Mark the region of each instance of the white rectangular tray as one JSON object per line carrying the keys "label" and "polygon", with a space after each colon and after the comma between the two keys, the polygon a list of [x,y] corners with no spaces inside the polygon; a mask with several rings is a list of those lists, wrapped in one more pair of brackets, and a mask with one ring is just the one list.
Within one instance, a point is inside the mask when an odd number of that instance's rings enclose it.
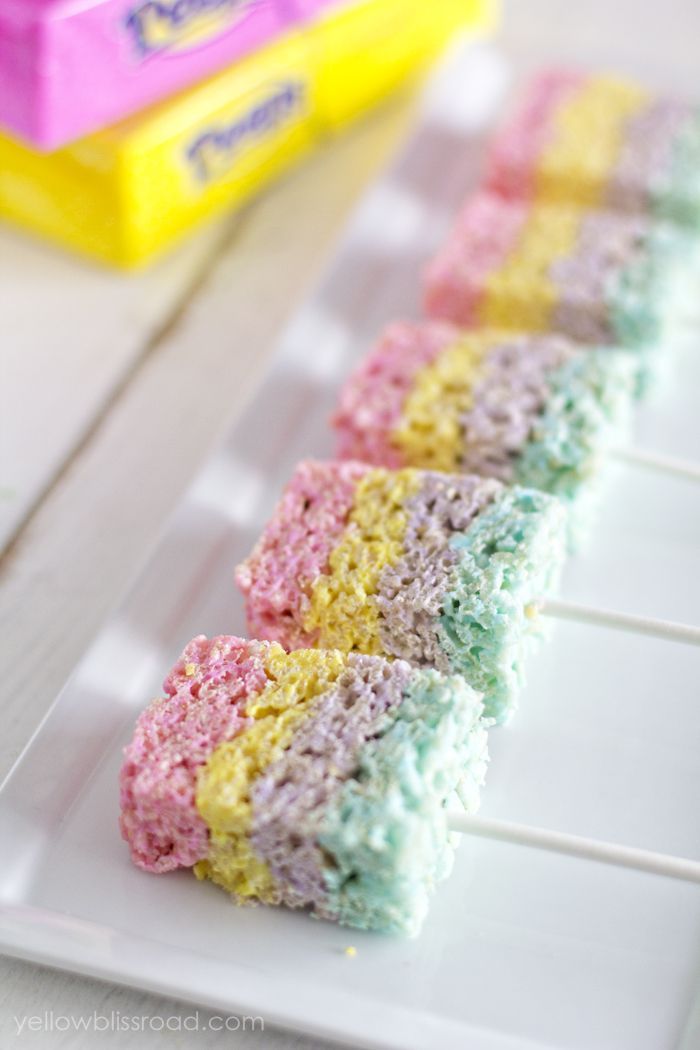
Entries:
{"label": "white rectangular tray", "polygon": [[[431,86],[416,133],[393,168],[365,199],[320,287],[285,334],[266,380],[182,503],[129,597],[106,625],[11,773],[0,794],[0,947],[11,954],[248,1015],[360,1046],[409,1049],[509,1050],[552,1047],[562,1050],[692,1050],[700,1045],[700,890],[690,885],[508,845],[471,840],[462,843],[454,876],[439,890],[422,936],[412,941],[352,932],[281,910],[233,908],[223,893],[183,872],[163,878],[134,869],[117,831],[119,757],[137,716],[184,645],[196,633],[245,633],[242,606],[232,581],[233,566],[249,549],[298,458],[332,451],[327,421],[340,380],[388,319],[417,314],[419,269],[443,233],[452,212],[477,176],[482,146],[504,90],[507,67],[498,53],[481,44],[455,52]],[[511,727],[492,733],[492,763],[482,812],[689,857],[700,857],[700,705],[697,652],[679,645],[560,623],[552,641],[532,663],[520,714]],[[572,599],[698,623],[700,618],[700,497],[692,483],[619,467],[612,470],[595,537],[568,570],[563,594]],[[700,355],[692,337],[677,343],[666,382],[640,414],[639,443],[668,453],[700,452]],[[343,952],[350,942],[358,949],[354,959]]]}

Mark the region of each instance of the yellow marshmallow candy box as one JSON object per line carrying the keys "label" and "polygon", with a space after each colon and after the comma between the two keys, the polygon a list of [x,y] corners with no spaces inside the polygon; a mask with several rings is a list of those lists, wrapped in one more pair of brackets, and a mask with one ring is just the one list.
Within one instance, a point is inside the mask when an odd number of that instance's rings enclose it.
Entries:
{"label": "yellow marshmallow candy box", "polygon": [[411,74],[423,69],[458,25],[476,32],[490,29],[495,21],[493,0],[434,0],[428,15],[422,1],[362,0],[357,3],[331,3],[299,24],[303,26],[204,81],[103,130],[45,155],[5,135],[0,135],[0,217],[103,262],[128,269],[144,263],[172,245],[207,218],[237,206],[305,155],[311,147],[369,108]]}
{"label": "yellow marshmallow candy box", "polygon": [[314,143],[316,126],[313,81],[305,44],[297,37],[288,37],[197,86],[120,123],[46,156],[4,137],[0,138],[0,214],[45,236],[108,263],[126,267],[138,265],[171,244],[205,218],[236,205],[297,160]]}

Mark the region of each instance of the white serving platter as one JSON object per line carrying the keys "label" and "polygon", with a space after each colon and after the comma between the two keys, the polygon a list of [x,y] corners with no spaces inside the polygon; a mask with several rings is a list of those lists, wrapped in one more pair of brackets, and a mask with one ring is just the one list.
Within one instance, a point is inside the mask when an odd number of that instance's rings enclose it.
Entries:
{"label": "white serving platter", "polygon": [[[419,270],[478,173],[483,142],[504,95],[509,67],[496,50],[475,44],[455,50],[428,89],[418,128],[392,169],[367,197],[348,228],[325,278],[284,335],[268,375],[176,512],[132,591],[85,656],[0,791],[0,946],[6,953],[246,1015],[361,1047],[443,1050],[696,1050],[700,1045],[700,887],[519,847],[471,839],[462,843],[453,877],[438,892],[423,934],[413,942],[350,931],[278,909],[235,909],[222,892],[184,872],[159,878],[134,869],[117,831],[119,763],[136,716],[191,635],[245,632],[241,603],[231,580],[234,565],[249,549],[298,458],[332,452],[327,420],[340,380],[388,319],[418,314]],[[510,728],[492,733],[492,763],[482,813],[694,858],[700,857],[700,655],[690,647],[562,622],[532,665],[519,716]],[[574,600],[700,623],[700,486],[617,464],[609,471],[606,496],[591,544],[568,566],[563,595]],[[638,443],[671,454],[700,454],[700,356],[692,331],[668,348],[673,367],[639,416]]]}

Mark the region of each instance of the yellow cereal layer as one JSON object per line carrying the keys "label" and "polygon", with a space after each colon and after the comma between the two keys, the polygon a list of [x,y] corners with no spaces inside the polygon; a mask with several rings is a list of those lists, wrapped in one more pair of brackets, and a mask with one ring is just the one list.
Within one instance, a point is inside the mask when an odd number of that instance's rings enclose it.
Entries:
{"label": "yellow cereal layer", "polygon": [[289,655],[279,645],[272,645],[266,658],[266,672],[270,680],[263,692],[249,703],[246,712],[254,721],[253,725],[239,737],[218,747],[210,757],[198,780],[196,800],[197,809],[210,830],[210,845],[207,859],[197,864],[195,870],[198,877],[209,878],[240,898],[253,897],[269,903],[278,903],[279,895],[275,881],[266,864],[253,853],[248,837],[252,821],[250,792],[253,784],[266,767],[278,759],[291,741],[299,723],[309,716],[315,698],[332,686],[344,668],[344,657],[338,652],[301,650]]}
{"label": "yellow cereal layer", "polygon": [[451,472],[459,470],[463,445],[463,439],[460,418],[473,407],[473,388],[481,374],[484,358],[494,339],[493,333],[477,332],[463,335],[459,341],[438,356],[432,364],[421,370],[404,406],[400,423],[392,435],[392,441],[403,453],[406,461],[419,468]]}
{"label": "yellow cereal layer", "polygon": [[609,77],[594,77],[557,113],[555,131],[551,141],[539,160],[536,178],[536,196],[542,200],[552,196],[565,182],[569,193],[582,207],[600,207],[604,202],[603,198],[611,170],[617,162],[622,148],[625,122],[648,103],[648,94],[636,85]]}
{"label": "yellow cereal layer", "polygon": [[318,644],[346,651],[356,650],[373,655],[382,653],[379,629],[379,614],[375,599],[382,570],[388,564],[393,564],[402,556],[406,519],[403,505],[418,489],[421,475],[415,470],[409,468],[394,472],[379,469],[370,471],[358,484],[353,509],[345,531],[329,560],[329,573],[318,578],[314,586],[303,626],[306,632],[318,632]]}
{"label": "yellow cereal layer", "polygon": [[550,329],[551,315],[557,299],[557,290],[550,277],[551,268],[555,261],[570,254],[575,247],[583,214],[576,208],[554,208],[540,207],[536,201],[532,206],[518,242],[502,266],[488,275],[482,300],[478,309],[479,323],[484,326],[540,331]]}

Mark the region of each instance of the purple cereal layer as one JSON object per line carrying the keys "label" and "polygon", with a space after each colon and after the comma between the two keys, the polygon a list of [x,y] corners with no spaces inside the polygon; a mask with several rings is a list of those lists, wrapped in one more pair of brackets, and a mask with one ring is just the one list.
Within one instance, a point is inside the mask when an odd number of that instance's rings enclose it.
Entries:
{"label": "purple cereal layer", "polygon": [[634,263],[649,231],[649,222],[645,217],[601,211],[587,212],[580,226],[576,245],[572,253],[555,261],[550,270],[550,278],[558,292],[552,318],[552,328],[580,342],[601,345],[616,343],[616,333],[609,305],[609,290],[611,285],[625,269]]}
{"label": "purple cereal layer", "polygon": [[403,541],[404,554],[395,564],[386,566],[381,574],[377,601],[381,616],[380,628],[383,650],[389,655],[405,659],[415,666],[431,667],[447,673],[452,669],[441,645],[439,624],[444,596],[450,588],[461,553],[450,543],[455,534],[466,532],[481,512],[503,490],[499,481],[469,476],[454,476],[424,470],[419,489],[406,503],[407,525]]}
{"label": "purple cereal layer", "polygon": [[610,208],[646,212],[652,209],[652,196],[654,188],[663,182],[672,165],[674,150],[680,133],[691,112],[690,107],[686,104],[666,99],[656,99],[626,122],[623,144],[619,158],[609,180],[605,203]]}
{"label": "purple cereal layer", "polygon": [[332,689],[318,699],[309,718],[302,722],[283,756],[268,768],[252,789],[252,820],[251,843],[257,855],[265,861],[279,885],[283,902],[293,907],[313,905],[316,914],[326,914],[327,893],[324,872],[327,861],[318,845],[318,834],[327,807],[340,790],[344,781],[356,771],[363,746],[385,726],[393,711],[399,708],[412,669],[401,660],[390,664],[382,658],[350,654],[347,666]]}
{"label": "purple cereal layer", "polygon": [[460,418],[463,441],[460,469],[466,472],[497,478],[506,482],[512,481],[517,458],[530,437],[533,426],[546,404],[550,391],[548,377],[576,354],[574,346],[563,337],[533,334],[499,338],[487,351],[480,376],[474,384],[472,396],[473,407]]}

